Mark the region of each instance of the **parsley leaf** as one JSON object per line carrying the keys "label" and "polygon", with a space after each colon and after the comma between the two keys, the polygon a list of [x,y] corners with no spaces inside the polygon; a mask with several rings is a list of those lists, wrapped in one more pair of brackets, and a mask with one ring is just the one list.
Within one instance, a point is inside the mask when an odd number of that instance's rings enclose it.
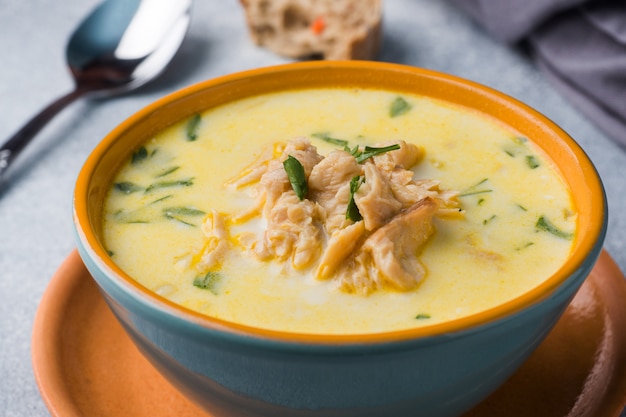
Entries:
{"label": "parsley leaf", "polygon": [[304,168],[300,162],[293,156],[289,155],[287,159],[283,161],[283,165],[293,190],[301,201],[305,198],[308,192],[308,186],[305,175]]}
{"label": "parsley leaf", "polygon": [[199,114],[195,114],[195,115],[191,117],[187,123],[186,128],[186,136],[188,141],[195,141],[198,137],[198,129],[201,121],[201,117]]}
{"label": "parsley leaf", "polygon": [[356,204],[354,199],[354,195],[365,181],[365,176],[356,176],[351,179],[350,184],[350,199],[347,207],[346,214],[346,218],[355,222],[362,220],[363,218]]}
{"label": "parsley leaf", "polygon": [[392,119],[408,112],[412,107],[405,99],[401,97],[396,97],[390,106],[389,115]]}

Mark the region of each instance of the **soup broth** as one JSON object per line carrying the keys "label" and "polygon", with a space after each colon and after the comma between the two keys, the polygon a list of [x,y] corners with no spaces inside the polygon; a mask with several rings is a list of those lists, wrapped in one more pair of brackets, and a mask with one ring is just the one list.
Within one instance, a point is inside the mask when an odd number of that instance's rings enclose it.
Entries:
{"label": "soup broth", "polygon": [[[512,299],[537,286],[558,269],[571,251],[577,215],[568,189],[552,163],[533,142],[483,114],[424,96],[364,89],[317,89],[282,92],[245,99],[210,110],[168,128],[137,149],[116,175],[104,205],[104,242],[113,260],[130,276],[154,292],[186,307],[220,319],[268,329],[327,334],[354,334],[396,330],[444,322],[483,311]],[[411,168],[415,181],[435,179],[441,190],[452,190],[459,215],[432,217],[434,233],[415,255],[424,269],[424,278],[407,291],[385,286],[364,292],[343,290],[334,279],[317,279],[315,264],[295,269],[291,263],[252,256],[242,237],[261,233],[267,222],[261,216],[233,223],[228,218],[256,206],[259,192],[252,186],[232,187],[233,178],[239,178],[270,148],[304,136],[324,157],[337,150],[404,140],[423,149],[423,158]],[[207,251],[220,239],[207,239],[207,220],[220,213],[228,224],[228,251],[210,272],[198,267]]]}

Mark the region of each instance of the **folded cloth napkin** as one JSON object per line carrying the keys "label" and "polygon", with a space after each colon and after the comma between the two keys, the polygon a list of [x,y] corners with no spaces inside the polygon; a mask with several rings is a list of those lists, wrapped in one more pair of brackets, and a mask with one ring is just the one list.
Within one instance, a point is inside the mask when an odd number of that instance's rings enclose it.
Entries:
{"label": "folded cloth napkin", "polygon": [[524,44],[528,46],[533,57],[558,90],[602,129],[607,135],[626,147],[626,0],[450,0],[474,18],[492,35],[501,41],[514,45]]}

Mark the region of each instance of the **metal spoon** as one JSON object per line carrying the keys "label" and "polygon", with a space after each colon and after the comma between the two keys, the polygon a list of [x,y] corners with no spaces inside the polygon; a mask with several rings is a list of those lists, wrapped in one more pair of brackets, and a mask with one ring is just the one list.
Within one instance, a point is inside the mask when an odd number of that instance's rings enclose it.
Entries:
{"label": "metal spoon", "polygon": [[69,104],[81,97],[107,97],[126,92],[139,87],[159,75],[176,53],[184,38],[189,25],[192,0],[105,0],[81,23],[71,36],[66,49],[66,60],[75,82],[75,88],[43,109],[2,145],[0,149],[0,182],[15,158],[41,129],[57,114]]}

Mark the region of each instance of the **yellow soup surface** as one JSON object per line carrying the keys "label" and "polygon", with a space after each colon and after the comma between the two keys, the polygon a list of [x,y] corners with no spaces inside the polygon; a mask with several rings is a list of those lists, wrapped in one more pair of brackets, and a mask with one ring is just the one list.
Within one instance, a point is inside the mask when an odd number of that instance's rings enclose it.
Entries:
{"label": "yellow soup surface", "polygon": [[[531,142],[508,127],[477,112],[426,97],[408,94],[364,89],[317,89],[282,92],[249,98],[212,109],[170,127],[139,147],[116,175],[104,205],[104,243],[115,262],[130,276],[151,290],[183,306],[220,319],[268,329],[321,334],[353,334],[390,331],[443,322],[480,312],[506,302],[537,286],[557,270],[571,252],[577,214],[568,189],[553,163]],[[433,216],[434,233],[416,255],[426,274],[412,289],[382,288],[362,294],[340,289],[332,279],[316,279],[314,265],[299,269],[276,259],[260,259],[250,253],[236,233],[262,233],[265,222],[261,217],[232,226],[227,255],[210,271],[198,269],[199,257],[217,242],[206,238],[206,219],[218,212],[226,218],[256,205],[259,197],[253,188],[227,186],[274,145],[305,136],[322,156],[342,148],[342,140],[350,147],[402,141],[419,146],[425,155],[411,169],[415,180],[435,179],[442,190],[456,191],[459,216]]]}

